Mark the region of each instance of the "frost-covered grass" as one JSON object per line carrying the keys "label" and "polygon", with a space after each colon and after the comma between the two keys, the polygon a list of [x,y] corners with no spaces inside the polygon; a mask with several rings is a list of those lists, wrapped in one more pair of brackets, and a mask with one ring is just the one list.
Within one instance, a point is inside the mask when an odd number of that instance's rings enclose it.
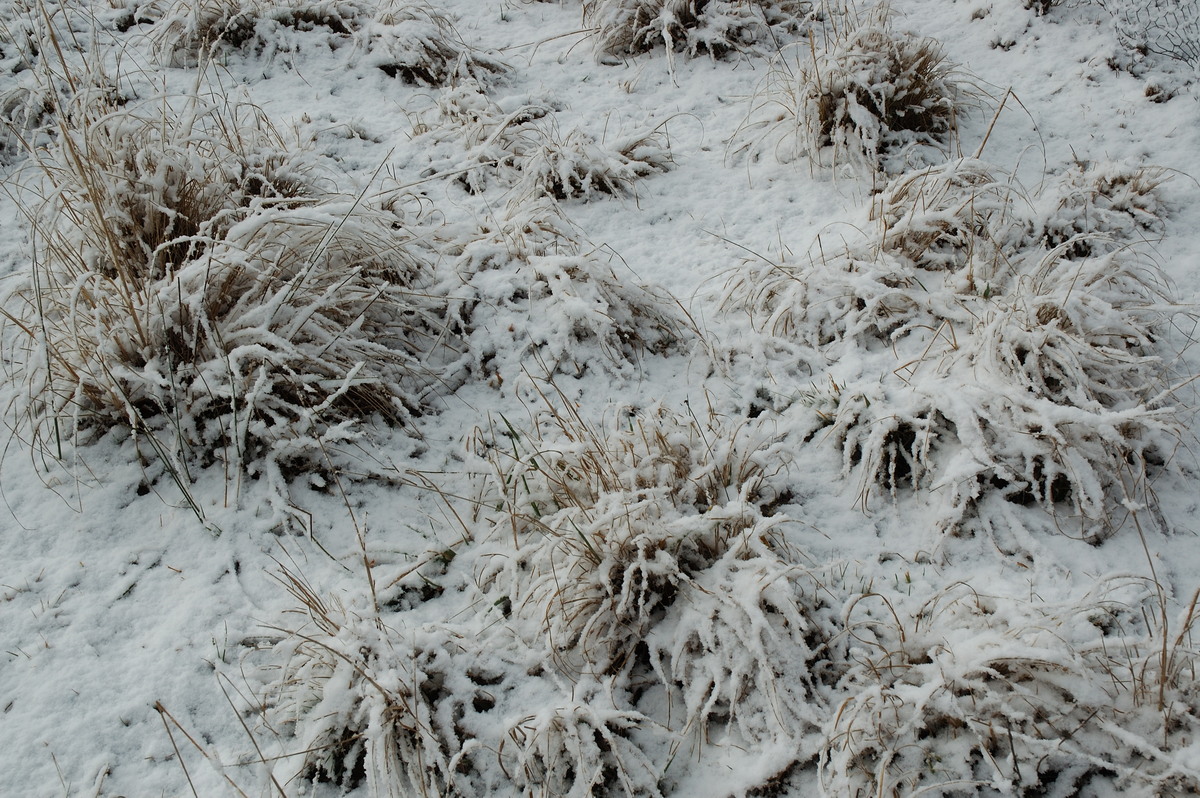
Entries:
{"label": "frost-covered grass", "polygon": [[361,61],[407,83],[428,86],[445,86],[460,78],[485,78],[503,73],[508,67],[501,60],[463,44],[450,18],[435,6],[423,0],[387,0],[378,3],[353,0],[290,0],[281,4],[259,0],[203,0],[199,2],[173,2],[156,0],[147,4],[134,3],[122,25],[147,25],[158,60],[170,67],[194,67],[225,56],[230,52],[242,52],[263,62],[299,60],[314,48],[342,49],[353,61]]}
{"label": "frost-covered grass", "polygon": [[804,156],[820,166],[845,166],[867,172],[882,170],[893,174],[921,157],[912,151],[931,147],[947,153],[957,131],[959,116],[976,103],[977,92],[945,57],[938,41],[894,31],[890,6],[882,4],[864,11],[852,6],[828,12],[825,24],[803,41],[780,48],[772,62],[764,87],[758,92],[739,138],[739,147],[758,157],[767,153],[786,163]]}
{"label": "frost-covered grass", "polygon": [[231,103],[223,98],[194,96],[123,108],[101,100],[81,110],[37,164],[39,171],[26,190],[41,197],[28,211],[34,235],[28,270],[5,301],[5,316],[18,333],[9,377],[22,387],[13,404],[17,435],[56,458],[119,425],[178,479],[193,466],[220,462],[231,473],[264,473],[275,481],[301,472],[330,470],[328,447],[361,436],[360,420],[407,426],[447,377],[432,367],[450,343],[441,336],[443,314],[425,288],[431,281],[425,236],[407,216],[334,191],[327,170],[285,140],[256,107]]}
{"label": "frost-covered grass", "polygon": [[1179,61],[1129,49],[1097,3],[791,2],[784,0],[574,0],[480,4],[471,0],[0,2],[0,360],[4,428],[0,670],[4,795],[539,796],[543,798],[920,795],[1108,797],[1199,793],[1196,621],[1194,312],[1200,136],[1186,114],[1197,86]]}
{"label": "frost-covered grass", "polygon": [[[1173,302],[1168,282],[1139,238],[1162,222],[1154,212],[1160,173],[1114,165],[1074,166],[1034,198],[987,164],[968,158],[896,177],[874,200],[865,229],[837,246],[820,241],[801,259],[746,264],[729,282],[726,303],[743,306],[772,334],[798,339],[810,353],[819,389],[800,404],[801,435],[835,441],[843,453],[843,474],[860,480],[864,504],[877,487],[894,496],[900,487],[929,491],[945,509],[942,523],[955,529],[984,494],[995,490],[1013,502],[1040,505],[1073,519],[1068,525],[1089,538],[1110,534],[1113,509],[1141,491],[1147,468],[1167,461],[1178,442],[1181,409],[1171,395],[1170,350],[1161,347],[1173,314],[1184,311]],[[852,372],[835,364],[842,360],[864,365]]]}
{"label": "frost-covered grass", "polygon": [[848,626],[859,650],[843,684],[851,695],[836,710],[821,763],[823,787],[831,794],[913,794],[925,790],[951,789],[977,794],[993,790],[1005,795],[1082,794],[1105,789],[1149,795],[1182,794],[1198,788],[1200,772],[1166,752],[1186,746],[1197,725],[1194,680],[1197,650],[1188,642],[1195,619],[1194,603],[1186,609],[1173,640],[1166,619],[1151,620],[1156,612],[1153,587],[1137,579],[1103,582],[1076,603],[1048,608],[982,593],[970,585],[957,585],[933,596],[910,618],[901,618],[882,595],[865,595],[847,608]]}
{"label": "frost-covered grass", "polygon": [[679,50],[693,56],[704,53],[714,57],[751,48],[768,48],[780,37],[794,34],[813,16],[813,3],[808,0],[583,0],[583,21],[595,29],[597,54],[603,58],[622,58],[663,46],[668,53]]}

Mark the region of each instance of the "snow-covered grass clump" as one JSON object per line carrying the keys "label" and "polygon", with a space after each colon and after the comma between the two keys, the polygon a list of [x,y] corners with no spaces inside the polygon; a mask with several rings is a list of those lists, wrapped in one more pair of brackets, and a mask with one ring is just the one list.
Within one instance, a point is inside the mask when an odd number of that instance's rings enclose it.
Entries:
{"label": "snow-covered grass clump", "polygon": [[[274,769],[275,784],[332,783],[344,790],[365,786],[371,796],[443,795],[659,796],[657,768],[628,736],[650,722],[636,710],[617,708],[611,686],[589,679],[574,685],[570,695],[558,695],[557,686],[534,667],[514,672],[503,651],[478,646],[479,629],[441,624],[411,625],[379,606],[349,609],[336,597],[319,595],[303,578],[286,571],[281,578],[297,602],[293,615],[305,619],[284,629],[271,655],[281,666],[261,697],[270,730],[299,754],[283,758]],[[545,705],[532,698],[531,685],[549,689],[554,699]]]}
{"label": "snow-covered grass clump", "polygon": [[36,242],[24,278],[8,295],[3,312],[18,332],[13,376],[22,386],[15,405],[16,426],[36,447],[60,456],[68,442],[82,443],[116,428],[127,431],[178,477],[191,464],[224,463],[227,469],[281,475],[327,466],[329,445],[358,437],[364,418],[401,426],[410,422],[447,374],[431,371],[443,355],[458,357],[440,336],[441,311],[425,288],[432,278],[426,248],[412,218],[335,192],[315,159],[289,146],[258,109],[216,98],[193,97],[123,108],[97,103],[82,113],[40,161],[41,205],[30,210]]}
{"label": "snow-covered grass clump", "polygon": [[24,20],[0,17],[0,73],[5,79],[5,86],[0,89],[0,165],[6,165],[22,158],[33,145],[41,143],[39,134],[48,127],[54,112],[53,92],[44,75],[34,68],[39,61],[33,32],[24,29]]}
{"label": "snow-covered grass clump", "polygon": [[417,122],[415,130],[421,141],[430,143],[433,153],[428,173],[452,176],[465,190],[478,195],[494,185],[512,189],[516,204],[546,197],[563,200],[635,195],[635,183],[653,174],[668,171],[673,165],[664,127],[630,133],[610,142],[602,142],[578,127],[562,132],[558,127],[554,110],[544,105],[531,102],[507,111],[489,97],[483,86],[473,81],[464,81],[439,93],[435,107]]}
{"label": "snow-covered grass clump", "polygon": [[299,742],[302,754],[280,762],[276,782],[291,783],[296,779],[334,783],[349,789],[365,782],[371,795],[468,795],[478,790],[457,774],[468,770],[460,764],[475,746],[464,745],[481,731],[470,724],[480,713],[479,676],[471,677],[471,656],[459,633],[447,625],[385,625],[377,607],[347,608],[338,598],[319,595],[303,578],[284,570],[280,580],[298,603],[293,612],[304,620],[287,627],[275,651],[283,669],[264,697],[272,729]]}
{"label": "snow-covered grass clump", "polygon": [[858,475],[864,502],[876,487],[893,494],[902,486],[925,490],[944,503],[944,523],[953,528],[985,494],[994,492],[1021,504],[1039,504],[1073,518],[1089,538],[1108,534],[1112,508],[1139,493],[1146,468],[1168,460],[1177,440],[1178,409],[1165,400],[1169,370],[1162,344],[1173,312],[1169,288],[1159,268],[1135,245],[1141,233],[1157,225],[1156,173],[1111,166],[1071,169],[1039,197],[1030,199],[1001,173],[968,158],[895,178],[874,201],[867,229],[837,244],[823,238],[806,257],[752,267],[731,282],[729,301],[749,308],[768,331],[800,341],[811,353],[821,389],[820,413],[805,412],[807,437],[820,433],[841,446],[846,476]]}
{"label": "snow-covered grass clump", "polygon": [[935,594],[911,616],[900,615],[884,596],[868,594],[847,609],[852,665],[840,687],[848,692],[828,729],[828,745],[821,757],[822,786],[832,795],[911,795],[923,792],[1012,796],[1106,794],[1108,790],[1143,795],[1193,794],[1200,786],[1200,774],[1188,753],[1200,724],[1194,679],[1198,656],[1191,639],[1195,601],[1170,633],[1151,585],[1141,580],[1108,580],[1076,603],[1052,607],[983,593],[965,584]]}
{"label": "snow-covered grass clump", "polygon": [[616,374],[644,355],[666,353],[682,341],[684,326],[670,300],[615,274],[604,253],[589,245],[553,204],[525,203],[458,235],[447,252],[457,253],[451,286],[444,289],[450,300],[450,316],[460,324],[478,373],[498,385],[525,372],[579,376],[588,371]]}
{"label": "snow-covered grass clump", "polygon": [[661,410],[628,414],[609,432],[590,426],[569,406],[547,402],[544,431],[527,434],[510,428],[492,429],[479,440],[493,470],[478,499],[490,529],[478,581],[490,603],[504,605],[515,627],[536,633],[528,642],[544,649],[553,667],[571,678],[620,678],[623,684],[655,682],[682,711],[680,729],[729,729],[746,741],[800,747],[819,723],[821,702],[815,689],[831,633],[813,576],[776,530],[785,519],[770,516],[779,497],[768,487],[774,448],[761,429]]}
{"label": "snow-covered grass clump", "polygon": [[[687,736],[718,737],[770,749],[774,771],[818,755],[829,687],[843,669],[835,612],[822,597],[823,583],[782,537],[771,480],[773,443],[760,428],[656,410],[623,415],[613,430],[600,430],[585,422],[550,382],[534,430],[517,430],[504,416],[474,434],[479,478],[470,505],[455,509],[461,542],[418,561],[385,587],[370,576],[370,607],[353,613],[315,592],[302,578],[286,572],[283,579],[305,623],[287,625],[270,658],[282,665],[265,693],[273,728],[285,735],[288,747],[305,752],[297,776],[351,786],[364,778],[375,795],[402,788],[439,794],[661,795],[671,753]],[[471,608],[454,625],[410,625],[402,609],[433,608],[443,591],[471,593]]]}
{"label": "snow-covered grass clump", "polygon": [[436,6],[421,0],[387,0],[378,3],[355,0],[290,0],[280,3],[257,0],[203,0],[199,2],[158,2],[136,5],[127,24],[148,23],[159,59],[166,65],[177,67],[197,66],[231,51],[247,53],[265,62],[302,56],[309,49],[343,50],[351,57],[411,84],[440,87],[460,78],[482,79],[505,72],[508,66],[496,58],[466,45],[457,34],[450,18]]}
{"label": "snow-covered grass clump", "polygon": [[896,173],[921,158],[920,150],[949,151],[961,114],[975,102],[975,95],[935,40],[897,32],[892,28],[890,7],[884,4],[864,12],[852,8],[831,16],[818,35],[780,50],[740,132],[737,146],[755,156],[769,154],[787,163],[803,156],[822,166],[848,166],[855,171]]}
{"label": "snow-covered grass clump", "polygon": [[521,194],[534,197],[548,196],[560,200],[605,195],[632,195],[634,184],[639,180],[657,172],[667,171],[671,166],[670,151],[660,130],[631,135],[606,146],[583,131],[575,129],[563,134],[551,129],[543,131],[542,140],[530,153],[522,168],[523,177],[518,189]]}
{"label": "snow-covered grass clump", "polygon": [[777,45],[779,37],[793,36],[812,16],[813,4],[807,0],[583,0],[584,22],[596,29],[596,51],[602,58],[613,59],[635,55],[662,46],[670,53],[679,49],[693,56],[703,52],[716,58],[730,51],[743,51],[758,45]]}
{"label": "snow-covered grass clump", "polygon": [[660,798],[659,769],[630,738],[631,732],[649,724],[641,713],[615,708],[612,693],[597,682],[584,681],[567,701],[522,718],[510,726],[500,744],[500,760],[503,771],[522,795],[585,798],[592,796],[625,796],[629,798]]}

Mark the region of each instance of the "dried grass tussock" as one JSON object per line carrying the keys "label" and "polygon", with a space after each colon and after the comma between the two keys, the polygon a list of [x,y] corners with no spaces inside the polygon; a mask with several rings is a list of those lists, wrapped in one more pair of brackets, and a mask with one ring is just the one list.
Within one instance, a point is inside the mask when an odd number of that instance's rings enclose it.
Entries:
{"label": "dried grass tussock", "polygon": [[261,699],[270,729],[299,754],[282,758],[274,767],[275,783],[327,782],[347,791],[365,786],[370,796],[470,796],[486,794],[541,796],[659,796],[659,770],[629,736],[652,723],[637,711],[620,707],[611,683],[583,680],[572,686],[571,695],[545,705],[531,704],[521,685],[542,681],[540,673],[508,671],[502,657],[487,657],[477,648],[475,628],[433,624],[412,626],[385,621],[379,609],[348,610],[337,598],[321,595],[301,577],[285,569],[279,578],[297,603],[290,615],[304,620],[281,629],[270,656],[280,664]]}
{"label": "dried grass tussock", "polygon": [[519,720],[507,730],[499,749],[500,762],[505,774],[524,796],[562,796],[566,798],[589,798],[595,795],[623,795],[629,798],[661,798],[658,769],[629,738],[630,733],[648,722],[640,713],[617,709],[611,692],[598,684],[584,684],[565,705],[548,708]]}
{"label": "dried grass tussock", "polygon": [[195,67],[231,52],[246,52],[266,62],[316,46],[343,50],[356,62],[360,60],[412,85],[443,86],[461,79],[485,80],[504,73],[509,67],[494,56],[467,46],[458,35],[449,17],[434,5],[422,0],[386,0],[378,3],[355,0],[289,0],[280,4],[261,0],[158,0],[134,8],[133,21],[148,23],[156,54],[163,64],[174,67]]}
{"label": "dried grass tussock", "polygon": [[502,604],[521,628],[535,628],[554,667],[571,678],[657,680],[681,709],[683,728],[694,732],[726,726],[748,741],[800,746],[814,732],[820,716],[815,673],[829,635],[814,578],[774,530],[779,520],[766,515],[777,498],[766,486],[770,445],[755,428],[728,428],[715,417],[702,421],[660,410],[632,415],[611,433],[593,429],[567,407],[547,403],[544,432],[528,436],[510,428],[481,431],[478,441],[493,470],[478,500],[493,531],[476,578],[489,601]]}
{"label": "dried grass tussock", "polygon": [[519,205],[548,197],[558,201],[636,195],[636,183],[654,174],[669,171],[673,164],[664,124],[614,137],[613,141],[600,141],[583,129],[560,130],[553,110],[541,104],[526,104],[507,112],[489,97],[483,86],[470,80],[439,93],[434,109],[420,120],[413,131],[436,150],[427,174],[453,174],[457,183],[472,194],[481,194],[495,184],[512,190],[510,205]]}
{"label": "dried grass tussock", "polygon": [[703,52],[717,58],[727,52],[753,49],[756,45],[771,44],[773,39],[792,35],[813,17],[813,4],[807,0],[583,0],[583,21],[597,31],[596,52],[603,59],[616,59],[634,55],[662,46],[669,54],[679,49],[693,56]]}
{"label": "dried grass tussock", "polygon": [[[1115,166],[1071,170],[1032,199],[995,169],[968,158],[896,177],[873,203],[871,227],[836,251],[822,241],[806,259],[760,264],[740,273],[729,282],[727,304],[747,307],[766,329],[807,344],[820,371],[853,352],[873,364],[854,374],[818,379],[821,411],[808,416],[807,436],[828,425],[827,435],[842,448],[846,475],[858,474],[864,499],[877,487],[893,494],[902,486],[929,490],[945,505],[944,524],[955,529],[981,497],[993,491],[1015,502],[1061,509],[1078,521],[1083,536],[1097,538],[1111,533],[1111,508],[1126,496],[1120,486],[1141,484],[1145,468],[1169,460],[1177,440],[1180,418],[1171,400],[1163,341],[1175,308],[1164,275],[1135,244],[1155,223],[1157,172],[1134,173]],[[1076,190],[1081,180],[1097,187],[1092,194]],[[1128,194],[1131,185],[1145,189],[1136,200]]]}
{"label": "dried grass tussock", "polygon": [[541,143],[530,152],[522,168],[523,176],[517,193],[530,197],[548,196],[560,200],[591,197],[598,194],[622,196],[632,194],[636,182],[655,173],[668,171],[672,165],[670,151],[660,130],[630,135],[605,146],[577,128],[562,135],[551,129],[544,132]]}
{"label": "dried grass tussock", "polygon": [[424,235],[408,218],[331,191],[315,160],[291,147],[256,108],[197,96],[132,107],[91,106],[42,159],[44,203],[30,212],[35,232],[34,258],[25,279],[5,300],[5,318],[21,332],[14,367],[23,387],[15,409],[19,427],[39,449],[60,453],[67,440],[82,442],[115,426],[147,439],[174,466],[221,461],[236,471],[265,469],[279,477],[304,461],[321,469],[327,444],[357,437],[360,419],[379,418],[402,426],[418,413],[444,376],[430,371],[445,350],[439,309],[423,287],[430,279]]}
{"label": "dried grass tussock", "polygon": [[477,687],[469,675],[465,645],[453,628],[436,625],[386,627],[375,610],[351,611],[334,599],[321,596],[301,577],[285,570],[280,580],[297,602],[293,612],[306,620],[285,630],[274,652],[283,668],[265,699],[273,729],[300,743],[299,765],[290,757],[278,764],[279,782],[291,783],[298,779],[334,783],[347,790],[364,783],[372,796],[443,795],[472,795],[470,782],[461,785],[456,772],[473,747],[466,745],[464,721]]}
{"label": "dried grass tussock", "polygon": [[[829,795],[1002,794],[1013,796],[1103,794],[1107,789],[1144,795],[1183,795],[1200,788],[1200,774],[1186,752],[1199,723],[1194,682],[1197,653],[1190,640],[1194,606],[1182,617],[1179,634],[1164,641],[1165,628],[1152,621],[1154,592],[1144,580],[1108,579],[1077,603],[1051,607],[983,594],[964,584],[937,593],[910,617],[899,616],[885,597],[870,593],[848,607],[846,619],[854,663],[841,686],[852,694],[841,703],[828,729],[828,745],[821,757],[821,782]],[[1161,684],[1164,701],[1154,699]],[[1172,670],[1159,669],[1168,660]]]}
{"label": "dried grass tussock", "polygon": [[456,256],[452,284],[442,289],[450,303],[450,317],[459,321],[478,373],[498,386],[529,371],[579,376],[589,371],[617,374],[628,370],[640,357],[671,352],[684,338],[681,316],[670,299],[617,274],[602,252],[587,243],[556,206],[543,201],[515,205],[507,212],[457,236],[447,252]]}
{"label": "dried grass tussock", "polygon": [[945,59],[938,42],[893,31],[889,5],[882,4],[864,12],[852,7],[828,15],[825,24],[805,41],[784,47],[774,58],[765,83],[753,99],[751,109],[734,140],[735,150],[759,157],[768,154],[786,163],[805,156],[820,167],[849,167],[852,171],[896,173],[931,160],[927,150],[944,156],[951,151],[960,116],[977,103],[977,94],[957,67]]}

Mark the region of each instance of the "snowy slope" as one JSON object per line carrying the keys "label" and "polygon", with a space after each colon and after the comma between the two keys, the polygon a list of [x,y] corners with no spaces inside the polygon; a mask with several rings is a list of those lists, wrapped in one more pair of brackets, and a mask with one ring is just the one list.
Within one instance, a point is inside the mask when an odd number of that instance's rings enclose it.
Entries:
{"label": "snowy slope", "polygon": [[[1200,113],[1193,65],[1131,48],[1101,4],[1010,0],[892,0],[890,16],[797,3],[708,3],[708,27],[670,56],[659,36],[646,53],[599,53],[609,2],[503,2],[74,3],[40,5],[0,4],[0,104],[5,110],[0,278],[5,300],[0,598],[0,795],[1038,795],[1191,794],[1200,787],[1193,597],[1198,589],[1192,325],[1200,254]],[[366,292],[411,256],[414,274],[354,310],[346,337],[283,340],[305,308],[285,303],[275,327],[242,310],[220,319],[224,336],[243,335],[321,394],[308,405],[280,389],[277,421],[226,421],[244,395],[176,426],[151,414],[177,387],[142,358],[126,380],[150,398],[80,429],[59,448],[35,394],[45,374],[31,279],[56,230],[74,247],[91,227],[72,225],[63,140],[96,120],[140,114],[171,135],[201,96],[197,144],[178,157],[220,184],[206,141],[230,107],[258,108],[311,186],[304,195],[225,208],[231,224],[195,232],[209,256],[252,265],[254,247],[300,218],[318,232],[288,275],[341,255],[314,295],[333,296],[378,255]],[[956,105],[947,131],[899,131],[882,150],[827,147],[794,115],[800,76],[861,27],[874,26],[905,42],[934,39],[947,61]],[[351,384],[312,365],[343,345],[385,383],[383,412],[327,420]],[[444,36],[468,60],[404,80],[420,36]],[[229,8],[210,47],[190,43],[209,9]],[[370,314],[409,301],[408,337]],[[741,48],[704,47],[729,23]],[[242,429],[245,460],[216,444]],[[374,372],[375,343],[403,353]],[[68,290],[62,329],[85,316]],[[867,131],[861,104],[846,117]]]}

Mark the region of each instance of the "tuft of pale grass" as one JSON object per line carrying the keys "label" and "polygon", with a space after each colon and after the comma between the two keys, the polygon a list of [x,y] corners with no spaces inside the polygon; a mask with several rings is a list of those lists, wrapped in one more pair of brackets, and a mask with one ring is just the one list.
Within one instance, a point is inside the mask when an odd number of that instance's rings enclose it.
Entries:
{"label": "tuft of pale grass", "polygon": [[668,171],[673,164],[669,147],[661,129],[628,135],[610,144],[602,144],[582,130],[572,129],[564,135],[552,128],[542,130],[541,139],[526,156],[521,166],[522,177],[517,189],[518,195],[528,199],[547,197],[562,200],[577,198],[588,199],[598,195],[628,196],[632,194],[637,181],[656,173]]}
{"label": "tuft of pale grass", "polygon": [[141,8],[140,13],[153,23],[150,35],[159,60],[167,66],[192,67],[225,52],[247,52],[264,59],[296,54],[315,44],[333,49],[348,47],[356,60],[412,85],[445,86],[462,79],[483,79],[506,72],[508,67],[497,58],[464,44],[448,15],[424,0],[387,0],[377,3],[354,0],[288,0],[279,4],[262,0],[178,0],[164,1]]}
{"label": "tuft of pale grass", "polygon": [[503,111],[476,82],[465,81],[440,93],[434,109],[417,122],[417,130],[434,152],[428,174],[454,175],[457,183],[474,195],[495,184],[512,189],[512,206],[551,198],[559,201],[633,195],[637,182],[654,174],[668,171],[674,166],[664,125],[620,136],[611,142],[601,142],[579,127],[561,132],[551,109],[537,104],[523,105],[510,112]]}
{"label": "tuft of pale grass", "polygon": [[1064,257],[1079,258],[1110,251],[1133,242],[1154,241],[1164,233],[1164,220],[1169,210],[1160,188],[1170,177],[1164,169],[1117,162],[1090,162],[1077,160],[1053,178],[1040,197],[1044,222],[1036,231],[1041,235],[1043,244],[1051,248],[1062,246]]}
{"label": "tuft of pale grass", "polygon": [[610,60],[636,55],[662,46],[669,54],[678,50],[693,56],[703,52],[717,58],[727,53],[753,50],[759,44],[776,42],[777,38],[793,34],[813,17],[813,4],[807,0],[583,0],[583,22],[596,30],[596,52],[601,59]]}
{"label": "tuft of pale grass", "polygon": [[1143,581],[1109,579],[1075,603],[1051,606],[982,594],[963,584],[938,592],[913,614],[901,613],[882,594],[866,593],[846,609],[847,631],[852,641],[849,672],[839,687],[847,694],[826,728],[828,741],[819,761],[822,785],[832,794],[911,794],[942,791],[968,795],[1003,794],[1021,796],[1115,791],[1157,795],[1192,792],[1200,785],[1200,774],[1184,759],[1197,723],[1198,697],[1189,679],[1197,658],[1188,638],[1194,619],[1194,604],[1185,611],[1184,627],[1172,645],[1174,656],[1169,708],[1164,712],[1140,688],[1153,679],[1157,653],[1165,629],[1137,631],[1152,596]]}
{"label": "tuft of pale grass", "polygon": [[[819,429],[842,449],[845,475],[858,475],[864,503],[875,488],[894,494],[901,487],[929,490],[944,506],[946,528],[957,528],[981,498],[994,491],[1014,502],[1061,510],[1079,521],[1087,538],[1111,534],[1112,508],[1125,474],[1168,461],[1180,428],[1179,410],[1170,403],[1165,345],[1171,317],[1179,312],[1162,271],[1135,246],[1144,228],[1101,190],[1072,202],[1062,188],[1079,182],[1071,176],[1032,197],[991,167],[966,159],[900,176],[888,183],[872,205],[868,226],[836,249],[821,240],[807,256],[752,266],[731,277],[725,305],[746,307],[770,333],[798,341],[812,351],[815,368],[843,359],[858,369],[839,367],[815,382],[834,386],[808,403],[820,407],[801,434],[810,437]],[[1140,176],[1119,171],[1116,183],[1086,177],[1088,185],[1139,186],[1146,191],[1118,201],[1132,209],[1152,203],[1156,172]],[[1080,203],[1095,206],[1096,213],[1074,213]]]}
{"label": "tuft of pale grass", "polygon": [[41,84],[25,82],[28,85],[19,85],[0,91],[0,164],[12,163],[27,155],[33,148],[41,133],[47,129],[53,116],[54,102]]}
{"label": "tuft of pale grass", "polygon": [[808,40],[781,49],[774,59],[763,87],[757,94],[736,139],[736,147],[756,157],[769,153],[785,163],[804,157],[823,167],[849,166],[853,171],[897,173],[921,158],[921,151],[930,149],[943,155],[951,150],[959,117],[977,101],[958,67],[946,59],[937,41],[893,31],[890,8],[884,3],[868,12],[842,15],[840,25],[828,25],[818,34],[811,32]]}
{"label": "tuft of pale grass", "polygon": [[385,625],[376,611],[357,612],[346,608],[336,597],[322,597],[302,577],[285,570],[279,578],[297,603],[293,610],[302,622],[276,631],[283,634],[274,651],[283,666],[265,700],[273,727],[298,743],[299,765],[293,756],[282,758],[277,765],[278,780],[288,784],[296,779],[332,783],[349,790],[364,782],[373,796],[470,794],[471,790],[460,784],[459,768],[473,748],[462,723],[476,688],[468,675],[465,639],[451,628],[435,625],[407,626]]}
{"label": "tuft of pale grass", "polygon": [[11,377],[23,386],[12,410],[17,428],[35,448],[59,455],[69,442],[81,443],[115,428],[149,441],[157,453],[180,464],[222,462],[233,472],[267,473],[276,480],[306,469],[328,467],[326,446],[358,437],[364,418],[405,425],[419,412],[442,377],[429,371],[441,346],[437,308],[422,286],[429,281],[425,246],[404,217],[329,191],[314,160],[288,145],[257,108],[210,98],[192,97],[133,107],[92,106],[40,161],[42,204],[31,212],[35,238],[28,272],[4,302],[4,315],[19,333]]}
{"label": "tuft of pale grass", "polygon": [[431,164],[424,174],[453,175],[455,182],[471,194],[480,194],[493,185],[511,188],[521,181],[525,163],[543,138],[537,122],[552,114],[552,109],[540,104],[525,104],[508,113],[489,97],[483,86],[475,81],[465,80],[438,93],[434,107],[414,124],[414,132],[431,155]]}
{"label": "tuft of pale grass", "polygon": [[976,292],[980,287],[1003,279],[1008,269],[1007,261],[1014,255],[1017,240],[1023,233],[1022,211],[1028,201],[1023,191],[1008,177],[979,159],[955,159],[942,165],[906,172],[889,181],[872,201],[869,219],[879,225],[879,249],[916,269],[929,272],[949,271],[960,273],[963,292]]}
{"label": "tuft of pale grass", "polygon": [[797,745],[820,724],[815,671],[829,635],[811,575],[777,533],[778,520],[767,515],[783,498],[766,486],[770,467],[769,443],[750,427],[731,427],[714,415],[703,421],[661,410],[632,415],[608,432],[585,423],[570,406],[547,402],[544,432],[523,433],[508,425],[478,434],[479,448],[494,470],[479,494],[490,541],[476,578],[488,601],[504,607],[515,627],[536,629],[555,668],[569,677],[659,682],[678,711],[682,728],[698,734],[724,727],[748,741]]}
{"label": "tuft of pale grass", "polygon": [[500,765],[511,782],[527,796],[562,796],[566,798],[589,798],[594,795],[615,795],[619,792],[628,798],[662,797],[658,785],[661,773],[640,748],[629,739],[631,732],[649,723],[640,713],[617,708],[610,685],[588,682],[576,686],[573,697],[563,705],[557,705],[526,716],[509,726],[499,746]]}
{"label": "tuft of pale grass", "polygon": [[529,372],[580,376],[589,371],[621,373],[645,355],[662,354],[676,347],[684,338],[683,323],[671,300],[628,279],[620,279],[602,252],[587,244],[555,205],[544,202],[517,206],[452,239],[445,251],[457,254],[455,284],[444,288],[451,301],[451,318],[462,320],[462,334],[467,340],[478,371],[496,386]]}
{"label": "tuft of pale grass", "polygon": [[60,124],[71,124],[70,120],[97,101],[119,103],[121,75],[108,73],[102,53],[105,42],[98,41],[94,32],[105,25],[92,7],[53,6],[35,2],[8,3],[0,11],[0,69],[6,78],[0,88],[0,165],[14,164],[50,144]]}

